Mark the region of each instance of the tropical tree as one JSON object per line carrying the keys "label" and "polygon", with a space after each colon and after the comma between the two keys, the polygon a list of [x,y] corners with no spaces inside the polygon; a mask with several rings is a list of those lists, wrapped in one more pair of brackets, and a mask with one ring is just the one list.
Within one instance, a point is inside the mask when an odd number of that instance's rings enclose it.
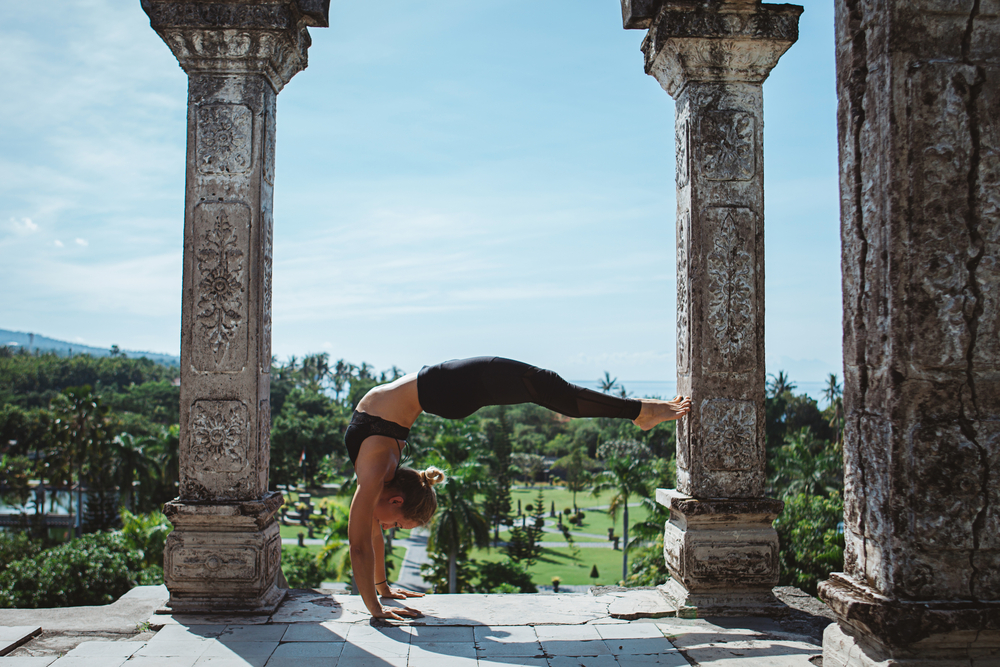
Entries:
{"label": "tropical tree", "polygon": [[632,496],[646,497],[650,495],[649,483],[655,476],[656,472],[648,462],[648,450],[643,444],[633,440],[616,440],[601,445],[598,450],[598,455],[607,469],[595,475],[593,490],[595,496],[607,491],[612,491],[608,512],[616,521],[619,511],[623,512],[623,534],[622,581],[628,578],[629,515],[628,504]]}
{"label": "tropical tree", "polygon": [[843,407],[843,389],[836,374],[829,374],[827,381],[827,385],[823,392],[823,396],[828,402],[828,410],[830,415],[829,425],[834,429],[836,441],[839,445],[842,439],[843,421],[844,416]]}
{"label": "tropical tree", "polygon": [[792,382],[783,370],[779,370],[778,375],[769,374],[766,383],[766,392],[769,397],[779,397],[797,388],[796,384]]}
{"label": "tropical tree", "polygon": [[603,378],[598,380],[599,387],[602,392],[610,394],[617,386],[617,378],[611,378],[610,373],[605,370]]}
{"label": "tropical tree", "polygon": [[783,446],[776,451],[772,463],[776,472],[771,479],[771,484],[783,497],[802,494],[810,496],[824,495],[843,489],[843,465],[840,453],[825,440],[815,437],[811,428],[807,426],[787,435]]}
{"label": "tropical tree", "polygon": [[471,547],[486,548],[489,544],[489,522],[482,514],[474,499],[477,485],[467,479],[467,469],[461,469],[452,473],[442,490],[438,492],[438,510],[429,526],[428,549],[447,556],[448,562],[448,593],[458,593],[457,571],[459,556],[466,554]]}
{"label": "tropical tree", "polygon": [[511,454],[512,464],[519,469],[526,482],[533,483],[536,479],[538,475],[544,468],[544,458],[537,454],[519,453]]}
{"label": "tropical tree", "polygon": [[593,481],[592,471],[599,466],[597,462],[588,457],[582,446],[577,446],[568,455],[557,460],[551,468],[555,471],[561,471],[564,475],[567,489],[572,492],[572,499],[574,514],[577,510],[576,494],[589,488]]}

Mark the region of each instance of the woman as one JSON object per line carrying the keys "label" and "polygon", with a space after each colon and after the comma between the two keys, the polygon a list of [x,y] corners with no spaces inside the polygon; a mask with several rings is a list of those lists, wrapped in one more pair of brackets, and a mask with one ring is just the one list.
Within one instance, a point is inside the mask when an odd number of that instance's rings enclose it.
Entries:
{"label": "woman", "polygon": [[369,391],[358,405],[344,439],[356,472],[358,485],[352,501],[349,518],[349,541],[354,577],[365,605],[374,617],[402,620],[401,616],[416,616],[420,613],[410,608],[383,607],[378,598],[402,599],[424,595],[389,587],[384,567],[384,547],[382,530],[393,528],[407,529],[425,525],[438,507],[433,486],[445,480],[445,474],[433,466],[421,472],[399,466],[410,428],[422,411],[451,419],[462,419],[484,406],[532,402],[570,417],[606,417],[630,419],[645,431],[664,421],[677,419],[688,413],[691,399],[678,397],[672,401],[618,398],[573,385],[552,372],[500,357],[476,357],[430,366]]}

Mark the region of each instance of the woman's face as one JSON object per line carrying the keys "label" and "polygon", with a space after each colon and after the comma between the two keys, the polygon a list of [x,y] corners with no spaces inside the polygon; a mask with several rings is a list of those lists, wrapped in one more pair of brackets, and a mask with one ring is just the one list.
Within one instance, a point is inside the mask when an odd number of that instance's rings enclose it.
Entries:
{"label": "woman's face", "polygon": [[383,530],[388,530],[392,528],[409,529],[419,526],[416,522],[405,518],[402,512],[402,507],[404,499],[401,495],[394,495],[390,492],[383,493],[376,505],[373,514]]}

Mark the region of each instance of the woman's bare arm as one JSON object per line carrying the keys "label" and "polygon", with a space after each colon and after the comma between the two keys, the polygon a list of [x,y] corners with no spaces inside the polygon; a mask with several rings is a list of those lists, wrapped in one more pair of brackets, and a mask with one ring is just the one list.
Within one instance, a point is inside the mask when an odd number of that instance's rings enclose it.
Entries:
{"label": "woman's bare arm", "polygon": [[[403,620],[401,616],[416,616],[418,612],[402,608],[384,608],[379,600],[375,585],[375,571],[384,572],[384,563],[376,570],[376,551],[373,547],[373,533],[377,530],[381,534],[374,516],[375,507],[382,493],[386,477],[394,472],[397,461],[390,455],[389,444],[396,446],[393,439],[382,436],[374,436],[365,440],[355,466],[358,483],[350,508],[348,534],[354,579],[364,603],[373,617]],[[382,562],[384,554],[377,561]]]}

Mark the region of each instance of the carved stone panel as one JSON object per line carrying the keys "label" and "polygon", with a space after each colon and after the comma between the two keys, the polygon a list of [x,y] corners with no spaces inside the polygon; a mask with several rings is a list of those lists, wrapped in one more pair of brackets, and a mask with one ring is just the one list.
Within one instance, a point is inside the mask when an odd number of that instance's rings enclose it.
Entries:
{"label": "carved stone panel", "polygon": [[[689,162],[690,140],[689,114],[684,111],[678,111],[678,118],[675,124],[676,181],[676,186],[678,190],[682,189],[688,185],[690,174]],[[679,117],[683,113],[683,118]]]}
{"label": "carved stone panel", "polygon": [[258,473],[260,478],[259,483],[261,489],[267,489],[269,476],[271,421],[271,408],[269,399],[262,399],[259,404],[258,418],[259,422],[259,453],[260,460],[257,467]]}
{"label": "carved stone panel", "polygon": [[249,463],[251,434],[247,433],[248,415],[247,405],[239,401],[200,400],[193,403],[190,412],[190,425],[188,430],[191,440],[188,452],[188,463],[193,469],[185,471],[189,477],[198,477],[200,471],[209,470],[215,473],[239,472],[247,468]]}
{"label": "carved stone panel", "polygon": [[700,140],[705,178],[714,181],[749,180],[753,178],[756,172],[755,145],[755,119],[751,113],[733,110],[705,111],[700,118]]}
{"label": "carved stone panel", "polygon": [[243,548],[237,547],[216,548],[212,547],[180,547],[173,550],[171,561],[172,570],[171,579],[181,581],[188,580],[192,581],[219,580],[249,582],[253,582],[258,578],[257,550],[248,546]]}
{"label": "carved stone panel", "polygon": [[690,250],[690,211],[685,209],[679,212],[677,218],[677,251],[676,255],[677,267],[677,366],[679,374],[688,374],[691,367],[690,356],[690,343],[691,337],[689,316],[690,310],[689,256]]}
{"label": "carved stone panel", "polygon": [[759,583],[767,584],[776,579],[778,562],[776,545],[768,542],[759,543],[722,541],[717,543],[707,542],[698,542],[686,554],[687,570],[692,578],[719,583],[734,581],[743,584]]}
{"label": "carved stone panel", "polygon": [[712,334],[717,355],[706,354],[702,357],[708,372],[737,372],[751,369],[756,356],[755,349],[756,298],[754,260],[751,252],[754,248],[755,214],[748,208],[712,207],[705,211],[704,216],[713,235],[707,258],[708,297],[707,328]]}
{"label": "carved stone panel", "polygon": [[197,169],[204,174],[239,174],[248,171],[252,164],[252,141],[253,119],[251,110],[244,105],[214,104],[200,107],[197,112],[197,126],[196,151]]}
{"label": "carved stone panel", "polygon": [[261,190],[267,190],[267,197],[262,197],[262,230],[261,228],[263,250],[262,257],[262,291],[261,320],[259,344],[260,349],[259,366],[261,373],[270,374],[272,349],[272,290],[273,268],[273,209],[270,190],[271,186],[265,183]]}
{"label": "carved stone panel", "polygon": [[248,337],[247,311],[249,270],[246,252],[249,248],[251,211],[244,204],[207,202],[198,205],[195,211],[195,250],[193,314],[194,330],[192,356],[196,370],[216,372],[238,372],[244,369],[247,359]]}
{"label": "carved stone panel", "polygon": [[757,426],[756,411],[753,402],[727,399],[706,399],[701,402],[700,411],[700,421],[705,468],[710,470],[733,471],[754,470],[760,463],[760,453],[756,440]]}

